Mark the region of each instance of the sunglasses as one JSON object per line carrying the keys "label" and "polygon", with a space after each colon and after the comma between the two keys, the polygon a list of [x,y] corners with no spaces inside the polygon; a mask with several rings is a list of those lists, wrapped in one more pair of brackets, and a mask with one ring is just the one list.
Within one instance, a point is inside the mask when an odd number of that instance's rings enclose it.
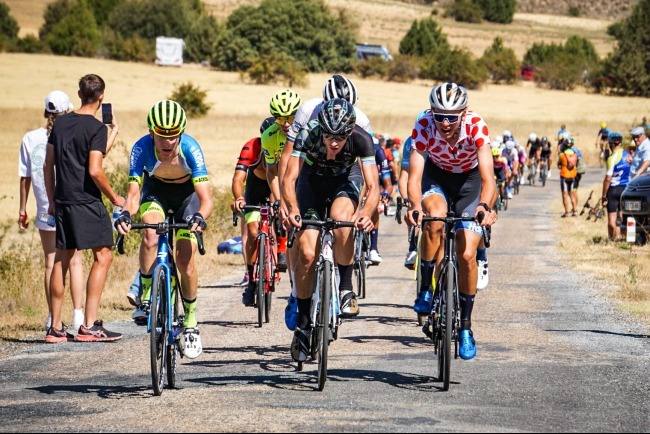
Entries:
{"label": "sunglasses", "polygon": [[329,141],[341,142],[346,140],[347,139],[349,135],[337,135],[325,134],[323,135],[324,139],[325,139]]}
{"label": "sunglasses", "polygon": [[290,124],[294,122],[295,116],[291,115],[293,116],[279,116],[275,118],[277,123],[281,125],[284,125],[288,123]]}
{"label": "sunglasses", "polygon": [[462,115],[460,114],[437,113],[436,113],[433,113],[434,118],[435,122],[442,123],[446,121],[451,124],[457,123],[460,119]]}
{"label": "sunglasses", "polygon": [[180,135],[181,134],[181,130],[180,128],[170,129],[165,129],[153,126],[155,127],[152,130],[155,134],[161,137],[170,138],[172,138]]}
{"label": "sunglasses", "polygon": [[635,140],[640,138],[642,136],[640,135],[632,135],[632,139],[633,139]]}

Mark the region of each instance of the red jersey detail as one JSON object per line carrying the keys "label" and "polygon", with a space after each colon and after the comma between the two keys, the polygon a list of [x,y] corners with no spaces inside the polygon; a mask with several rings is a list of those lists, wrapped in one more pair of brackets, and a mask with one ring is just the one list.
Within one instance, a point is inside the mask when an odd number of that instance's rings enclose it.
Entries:
{"label": "red jersey detail", "polygon": [[261,146],[261,137],[257,137],[250,140],[244,144],[241,150],[236,167],[236,170],[247,170],[250,168],[256,168],[260,163],[262,159]]}

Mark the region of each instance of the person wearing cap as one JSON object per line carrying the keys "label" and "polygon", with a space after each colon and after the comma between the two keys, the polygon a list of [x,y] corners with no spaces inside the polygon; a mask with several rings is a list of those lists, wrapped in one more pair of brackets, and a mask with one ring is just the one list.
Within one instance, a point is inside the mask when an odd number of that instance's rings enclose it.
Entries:
{"label": "person wearing cap", "polygon": [[569,216],[569,209],[571,209],[571,216],[576,217],[577,197],[573,192],[577,175],[577,170],[578,156],[572,148],[572,142],[568,139],[564,139],[560,147],[560,151],[557,169],[560,169],[560,184],[562,193],[564,209],[565,211],[562,215],[563,219]]}
{"label": "person wearing cap", "polygon": [[616,224],[619,211],[620,199],[622,194],[631,178],[631,167],[628,152],[621,147],[623,138],[621,133],[613,131],[608,135],[608,140],[611,154],[607,164],[607,173],[603,181],[602,204],[607,207],[608,215],[608,231],[609,239],[613,241],[619,239],[621,235],[621,228]]}
{"label": "person wearing cap", "polygon": [[640,126],[634,128],[630,131],[633,140],[636,145],[636,151],[631,169],[633,178],[648,172],[647,171],[650,166],[650,140],[647,136],[644,128]]}
{"label": "person wearing cap", "polygon": [[[47,141],[56,118],[68,112],[73,108],[68,97],[64,92],[56,90],[48,94],[44,101],[44,110],[43,115],[47,122],[46,126],[28,132],[24,135],[21,143],[19,159],[20,193],[20,200],[18,224],[20,232],[28,229],[29,221],[26,209],[30,185],[33,191],[36,202],[36,213],[35,226],[39,231],[44,257],[45,268],[44,273],[44,286],[48,310],[48,316],[45,322],[45,331],[51,326],[50,291],[50,279],[54,263],[55,249],[55,236],[54,217],[48,213],[49,204],[44,182],[43,165],[45,158]],[[81,253],[76,251],[70,262],[70,267],[71,292],[73,305],[72,326],[74,330],[78,329],[84,320],[83,307],[83,269]]]}
{"label": "person wearing cap", "polygon": [[45,185],[49,203],[48,213],[55,216],[56,232],[56,249],[53,269],[50,282],[52,323],[46,334],[45,341],[52,344],[67,342],[71,337],[63,327],[61,316],[66,273],[76,250],[92,250],[93,260],[86,286],[85,318],[74,339],[81,342],[106,342],[121,339],[121,334],[108,331],[97,317],[101,298],[112,259],[113,234],[110,216],[102,201],[102,192],[114,206],[124,206],[125,199],[113,190],[103,169],[104,156],[115,140],[118,130],[114,117],[109,134],[107,126],[95,118],[104,97],[105,84],[102,78],[93,73],[80,78],[78,95],[81,100],[81,107],[77,110],[58,117],[53,124],[48,140],[44,170]]}

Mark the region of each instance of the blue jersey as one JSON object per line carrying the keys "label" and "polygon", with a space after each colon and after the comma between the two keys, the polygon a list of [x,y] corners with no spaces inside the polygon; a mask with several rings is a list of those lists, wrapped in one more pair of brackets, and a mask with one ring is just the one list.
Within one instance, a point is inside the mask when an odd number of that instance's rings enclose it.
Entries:
{"label": "blue jersey", "polygon": [[[141,185],[145,171],[150,176],[155,176],[157,170],[161,164],[157,157],[153,139],[151,135],[147,134],[137,141],[133,146],[131,153],[129,175],[129,182],[136,182]],[[179,147],[179,157],[181,166],[185,169],[186,174],[190,176],[194,184],[202,182],[207,182],[209,180],[203,152],[199,144],[194,138],[187,134],[181,136]],[[176,181],[158,177],[164,181]]]}
{"label": "blue jersey", "polygon": [[380,177],[380,185],[384,179],[391,179],[391,173],[389,164],[384,152],[382,148],[378,144],[374,144],[375,160]]}

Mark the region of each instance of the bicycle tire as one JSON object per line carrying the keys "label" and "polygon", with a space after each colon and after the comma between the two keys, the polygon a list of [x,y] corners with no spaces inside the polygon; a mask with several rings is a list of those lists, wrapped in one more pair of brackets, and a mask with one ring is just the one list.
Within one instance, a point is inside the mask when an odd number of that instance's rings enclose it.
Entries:
{"label": "bicycle tire", "polygon": [[359,265],[360,283],[361,283],[360,288],[361,293],[360,296],[361,300],[366,298],[366,273],[367,267],[366,256],[366,252],[362,252],[362,255],[361,260]]}
{"label": "bicycle tire", "polygon": [[444,296],[445,300],[445,323],[444,346],[443,352],[444,356],[444,366],[442,382],[443,382],[443,390],[448,392],[450,381],[451,351],[453,330],[454,314],[454,296],[456,288],[455,287],[454,270],[451,261],[446,265],[447,271],[445,286],[445,292]]}
{"label": "bicycle tire", "polygon": [[[167,331],[166,316],[166,308],[165,297],[161,296],[166,289],[165,269],[159,267],[155,272],[152,284],[150,310],[151,327],[150,336],[150,353],[151,375],[153,389],[155,397],[162,395],[164,384],[164,374],[166,362]],[[157,332],[160,327],[160,333]]]}
{"label": "bicycle tire", "polygon": [[257,271],[258,281],[256,287],[256,298],[258,314],[258,328],[263,326],[265,311],[265,294],[264,289],[266,278],[265,272],[266,252],[266,234],[260,233],[258,240],[258,264]]}
{"label": "bicycle tire", "polygon": [[325,262],[322,268],[322,278],[320,279],[321,287],[319,288],[321,296],[320,301],[320,309],[318,317],[319,318],[317,327],[321,328],[319,339],[318,366],[318,390],[321,391],[324,389],[327,378],[327,368],[330,328],[330,313],[332,297],[331,291],[332,289],[331,284],[332,274],[331,263]]}
{"label": "bicycle tire", "polygon": [[[168,388],[176,388],[176,374],[178,350],[176,339],[173,344],[167,346],[167,358],[166,362],[167,384]],[[174,316],[173,323],[177,323],[179,318],[179,305],[178,288],[172,288],[172,302],[174,305]],[[178,278],[175,279],[178,283]]]}

